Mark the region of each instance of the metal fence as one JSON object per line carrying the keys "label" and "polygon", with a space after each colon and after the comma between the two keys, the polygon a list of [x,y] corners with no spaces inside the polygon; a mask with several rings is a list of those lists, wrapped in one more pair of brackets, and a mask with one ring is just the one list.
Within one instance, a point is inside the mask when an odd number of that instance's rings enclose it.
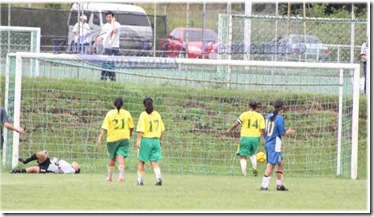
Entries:
{"label": "metal fence", "polygon": [[[68,46],[68,21],[70,10],[43,9],[29,8],[22,8],[10,7],[10,18],[9,15],[9,11],[7,7],[1,7],[1,25],[6,26],[40,27],[42,36],[41,41],[41,52],[52,52],[57,50],[59,52],[67,52]],[[160,39],[166,35],[167,26],[166,16],[160,15],[147,15],[153,30],[156,25],[156,34],[153,36],[157,39]],[[157,44],[159,40],[156,41]]]}
{"label": "metal fence", "polygon": [[[264,45],[278,45],[284,43],[293,43],[294,39],[291,39],[290,35],[302,35],[295,44],[305,43],[301,40],[307,41],[308,36],[316,36],[322,45],[311,47],[307,44],[305,52],[305,46],[287,48],[292,54],[263,55],[259,53],[247,53],[238,55],[233,53],[230,58],[235,59],[303,61],[341,62],[360,62],[359,50],[362,43],[367,41],[367,27],[366,20],[346,19],[321,19],[288,17],[270,17],[278,13],[266,11],[270,15],[264,16],[264,12],[253,10],[250,17],[245,16],[245,3],[231,3],[223,2],[221,3],[170,3],[136,4],[146,11],[152,27],[157,34],[153,34],[153,48],[147,54],[153,56],[160,56],[165,55],[165,42],[183,45],[177,53],[188,52],[188,47],[190,43],[188,36],[181,41],[167,38],[168,34],[178,27],[189,28],[210,29],[218,33],[216,44],[223,46],[236,45],[232,49],[240,50],[243,45],[250,49],[267,49]],[[70,10],[37,9],[33,8],[1,7],[1,25],[37,27],[41,27],[41,52],[67,52],[68,20]],[[205,52],[206,45],[204,37],[202,52]],[[185,57],[188,55],[175,55],[181,57]],[[228,19],[232,19],[230,26]]]}
{"label": "metal fence", "polygon": [[218,41],[221,55],[222,58],[272,61],[287,61],[324,62],[351,63],[360,61],[360,48],[362,43],[366,42],[366,21],[354,19],[330,19],[288,17],[262,16],[231,15],[221,14],[218,19],[219,37]]}

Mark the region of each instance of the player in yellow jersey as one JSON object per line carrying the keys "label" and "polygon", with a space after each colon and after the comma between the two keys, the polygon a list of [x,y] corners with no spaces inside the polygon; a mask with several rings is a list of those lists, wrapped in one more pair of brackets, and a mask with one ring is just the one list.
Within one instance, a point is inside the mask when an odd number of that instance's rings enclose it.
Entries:
{"label": "player in yellow jersey", "polygon": [[124,182],[125,164],[125,160],[128,156],[129,150],[129,140],[132,135],[133,130],[134,126],[133,120],[131,115],[126,109],[122,109],[123,105],[123,100],[120,96],[114,100],[114,109],[109,111],[106,115],[102,125],[102,129],[98,139],[98,144],[101,145],[103,136],[107,131],[107,145],[109,157],[108,173],[107,178],[107,182],[112,182],[112,177],[116,161],[116,155],[118,159],[119,178],[119,182]]}
{"label": "player in yellow jersey", "polygon": [[156,178],[156,185],[160,186],[162,185],[162,181],[160,168],[157,162],[162,159],[161,149],[163,136],[165,129],[162,119],[159,113],[153,109],[153,100],[150,98],[145,98],[143,101],[145,111],[141,113],[138,121],[137,128],[138,136],[136,144],[139,152],[138,155],[138,160],[137,185],[143,185],[144,168],[145,162],[149,161],[154,171]]}
{"label": "player in yellow jersey", "polygon": [[240,163],[243,175],[246,176],[247,156],[249,156],[252,164],[253,170],[253,175],[256,176],[258,175],[257,166],[256,155],[255,155],[259,145],[260,141],[261,133],[265,139],[265,130],[264,132],[265,127],[264,116],[257,112],[256,113],[257,103],[252,100],[249,104],[248,111],[242,113],[240,116],[226,132],[228,134],[238,126],[238,125],[242,124],[241,132],[241,136],[240,143],[238,146],[238,150],[236,153],[240,158]]}

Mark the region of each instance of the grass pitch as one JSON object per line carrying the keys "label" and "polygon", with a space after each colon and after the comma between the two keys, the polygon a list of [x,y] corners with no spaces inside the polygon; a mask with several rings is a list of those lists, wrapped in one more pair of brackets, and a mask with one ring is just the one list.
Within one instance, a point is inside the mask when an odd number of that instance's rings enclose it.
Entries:
{"label": "grass pitch", "polygon": [[123,213],[144,212],[234,212],[257,213],[290,212],[369,212],[368,191],[367,180],[352,180],[337,178],[306,178],[284,177],[284,183],[290,190],[286,192],[279,192],[275,190],[275,175],[272,176],[269,193],[259,191],[262,175],[257,177],[249,176],[185,175],[163,173],[163,186],[155,186],[155,178],[153,173],[145,173],[144,186],[136,186],[136,173],[126,173],[126,183],[117,182],[118,173],[114,174],[114,179],[112,183],[105,183],[106,174],[89,174],[67,175],[45,174],[7,174],[4,170],[1,174],[1,212],[119,212]]}

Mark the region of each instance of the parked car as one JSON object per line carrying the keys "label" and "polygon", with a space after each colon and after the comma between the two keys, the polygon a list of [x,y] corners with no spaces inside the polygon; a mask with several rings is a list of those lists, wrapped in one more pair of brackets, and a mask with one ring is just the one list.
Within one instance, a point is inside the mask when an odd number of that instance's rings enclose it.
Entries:
{"label": "parked car", "polygon": [[107,11],[111,11],[115,14],[116,20],[121,24],[120,33],[121,31],[120,40],[120,53],[127,55],[142,52],[146,52],[152,49],[153,45],[153,31],[146,13],[143,8],[133,5],[109,3],[88,3],[76,4],[76,3],[72,5],[67,24],[69,32],[68,35],[68,45],[69,43],[68,51],[71,50],[71,46],[74,41],[74,35],[72,31],[73,27],[78,20],[78,15],[86,15],[88,19],[87,20],[91,30],[87,36],[88,40],[92,45],[101,30],[102,26],[106,23],[105,14]]}
{"label": "parked car", "polygon": [[325,61],[328,60],[329,55],[329,51],[328,47],[321,42],[316,36],[312,35],[292,34],[279,37],[277,41],[279,48],[281,45],[285,45],[286,51],[289,57],[297,59],[304,59],[302,58],[317,60],[317,61],[321,60]]}
{"label": "parked car", "polygon": [[[181,56],[191,58],[202,58],[204,54],[205,59],[212,58],[216,58],[218,45],[217,42],[217,33],[210,29],[205,29],[204,32],[202,28],[186,28],[180,27],[174,29],[167,37],[160,40],[160,45],[159,49],[163,51],[163,56],[168,57],[176,57]],[[188,44],[187,41],[187,32],[188,34]]]}

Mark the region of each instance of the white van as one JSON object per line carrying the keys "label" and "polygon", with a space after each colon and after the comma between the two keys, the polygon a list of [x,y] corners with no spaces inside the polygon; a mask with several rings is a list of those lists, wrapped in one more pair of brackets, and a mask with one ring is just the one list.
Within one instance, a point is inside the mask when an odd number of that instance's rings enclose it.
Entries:
{"label": "white van", "polygon": [[151,25],[144,9],[140,7],[126,4],[104,3],[74,3],[71,9],[68,20],[68,27],[69,31],[68,36],[68,51],[71,51],[74,40],[74,34],[72,30],[74,26],[78,21],[78,17],[85,14],[87,17],[87,22],[90,26],[91,30],[87,38],[91,45],[93,43],[100,32],[102,26],[106,23],[105,14],[108,11],[112,11],[114,14],[117,22],[121,23],[120,38],[120,55],[129,55],[149,53],[153,46],[153,34]]}

